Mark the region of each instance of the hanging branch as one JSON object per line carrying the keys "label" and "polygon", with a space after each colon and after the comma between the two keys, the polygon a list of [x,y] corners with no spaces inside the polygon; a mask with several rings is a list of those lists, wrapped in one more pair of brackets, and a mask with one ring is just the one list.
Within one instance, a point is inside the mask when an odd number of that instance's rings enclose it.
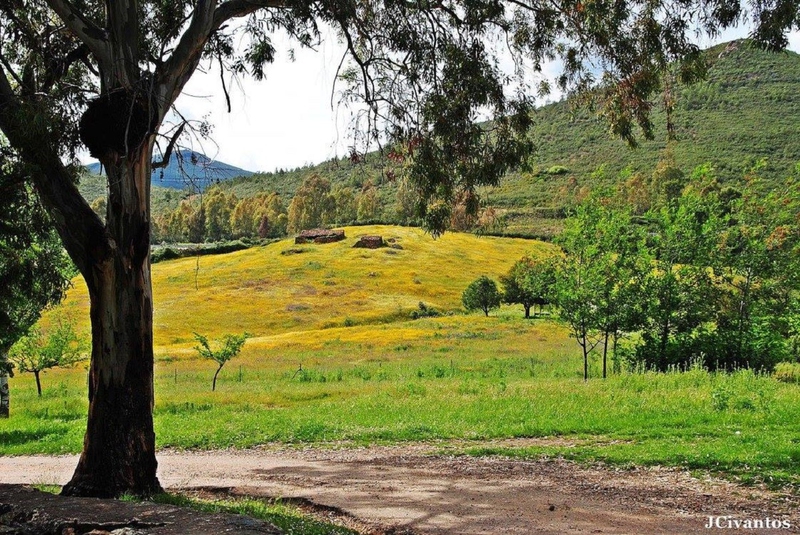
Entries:
{"label": "hanging branch", "polygon": [[164,153],[161,161],[152,163],[150,168],[155,169],[164,168],[168,166],[174,147],[178,139],[182,134],[187,122],[184,120],[177,129],[175,133],[172,137]]}

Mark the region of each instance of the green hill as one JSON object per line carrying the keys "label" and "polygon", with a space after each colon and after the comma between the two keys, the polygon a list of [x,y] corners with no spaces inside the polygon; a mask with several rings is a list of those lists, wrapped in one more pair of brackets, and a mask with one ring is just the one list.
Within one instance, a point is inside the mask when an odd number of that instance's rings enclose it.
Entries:
{"label": "green hill", "polygon": [[[470,282],[484,274],[496,279],[524,254],[544,254],[552,246],[528,240],[477,236],[461,233],[449,233],[436,240],[417,228],[385,226],[345,227],[347,239],[338,243],[298,245],[288,240],[229,254],[180,259],[156,264],[153,269],[155,343],[159,348],[190,347],[194,341],[192,334],[195,330],[216,338],[226,333],[246,331],[258,339],[293,332],[308,333],[332,328],[408,321],[411,313],[423,302],[441,312],[461,310],[461,293]],[[77,276],[61,307],[81,322],[80,330],[88,332],[88,293],[83,279]],[[352,248],[359,235],[382,235],[386,240],[393,239],[396,248],[366,249]]]}
{"label": "green hill", "polygon": [[[761,159],[767,159],[767,167],[761,172],[766,178],[783,179],[800,160],[800,112],[800,55],[790,52],[776,54],[754,49],[746,40],[717,46],[706,52],[710,66],[707,81],[686,87],[680,87],[675,96],[674,120],[677,139],[671,148],[676,165],[687,172],[702,164],[710,163],[721,182],[737,181]],[[609,137],[606,125],[585,110],[574,110],[569,102],[559,102],[538,110],[532,134],[538,148],[532,160],[536,172],[526,174],[514,173],[490,193],[492,202],[500,206],[545,205],[555,200],[548,192],[553,182],[565,182],[571,175],[580,180],[590,180],[593,173],[603,165],[608,177],[616,177],[624,168],[634,172],[651,173],[667,145],[666,118],[662,108],[656,105],[653,117],[657,127],[654,141],[642,140],[640,148],[630,149],[624,142]],[[563,166],[567,172],[555,178],[546,171],[554,166]]]}
{"label": "green hill", "polygon": [[[792,52],[770,53],[753,48],[746,40],[716,46],[707,51],[709,70],[707,80],[692,86],[676,88],[673,119],[677,137],[671,148],[675,164],[687,173],[701,164],[710,164],[721,182],[736,182],[761,159],[767,159],[761,173],[767,179],[778,180],[789,174],[800,159],[800,55]],[[589,110],[577,108],[568,100],[541,107],[535,114],[535,124],[531,133],[537,148],[530,161],[532,172],[511,172],[498,186],[482,192],[485,204],[502,208],[512,220],[512,231],[525,234],[528,227],[545,223],[537,220],[537,212],[545,214],[544,221],[552,211],[540,209],[564,206],[563,187],[568,184],[593,185],[603,176],[608,183],[618,181],[621,172],[651,174],[666,146],[666,117],[659,103],[654,103],[655,140],[642,140],[638,148],[632,149],[624,142],[609,135],[607,125]],[[308,174],[316,172],[329,179],[331,183],[357,189],[368,180],[377,186],[389,221],[396,185],[384,176],[381,157],[371,153],[363,162],[354,163],[346,158],[297,169],[255,175],[226,182],[224,186],[243,198],[263,191],[276,191],[288,199]],[[513,219],[521,216],[525,220],[515,229]]]}

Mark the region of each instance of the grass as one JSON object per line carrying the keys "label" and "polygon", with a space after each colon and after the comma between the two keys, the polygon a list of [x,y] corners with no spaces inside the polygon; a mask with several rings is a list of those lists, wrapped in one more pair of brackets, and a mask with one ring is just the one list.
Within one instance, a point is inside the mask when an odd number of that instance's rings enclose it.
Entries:
{"label": "grass", "polygon": [[[527,321],[508,312],[500,317],[465,316],[427,319],[370,329],[366,327],[322,331],[320,339],[277,338],[268,345],[251,347],[222,371],[217,393],[210,392],[212,364],[192,358],[157,362],[155,423],[159,447],[183,449],[245,448],[271,442],[324,445],[335,442],[362,444],[456,439],[477,440],[516,437],[564,437],[575,443],[520,449],[483,449],[478,441],[468,454],[557,455],[577,460],[629,465],[657,464],[715,471],[745,480],[800,485],[800,387],[747,371],[719,375],[697,369],[684,373],[650,374],[620,374],[584,383],[580,376],[580,359],[560,326],[543,321]],[[12,418],[0,426],[0,443],[4,454],[79,452],[86,408],[83,373],[72,370],[51,373],[42,399],[37,398],[32,380],[26,376],[14,380]],[[592,362],[593,377],[599,376],[599,362]]]}
{"label": "grass", "polygon": [[[521,307],[505,307],[488,318],[454,312],[465,284],[490,266],[495,277],[526,251],[541,251],[544,246],[530,241],[450,235],[435,243],[411,229],[374,227],[362,231],[400,237],[404,256],[351,249],[347,243],[314,247],[300,254],[280,255],[293,244],[282,242],[263,248],[201,259],[200,290],[194,290],[191,259],[166,262],[154,266],[157,334],[155,421],[158,448],[188,449],[245,448],[267,443],[331,445],[463,440],[476,442],[461,448],[466,453],[532,456],[557,455],[581,461],[633,465],[657,464],[717,472],[749,482],[800,486],[800,385],[745,371],[720,375],[696,368],[685,373],[619,373],[601,381],[599,359],[592,357],[589,383],[583,383],[580,353],[564,327],[548,319],[524,320]],[[47,372],[43,378],[44,396],[38,399],[33,378],[25,373],[12,379],[11,419],[0,422],[0,455],[73,453],[80,451],[87,407],[85,367]],[[190,340],[193,329],[215,337],[227,332],[252,332],[240,355],[224,367],[214,393],[210,392],[214,363],[199,359]],[[564,440],[529,448],[485,448],[486,439],[557,436]],[[420,300],[454,314],[411,321],[408,316]],[[82,309],[81,287],[76,283],[65,306]],[[308,309],[290,311],[289,305],[303,303]],[[448,262],[448,255],[461,255],[459,262]],[[324,295],[330,287],[341,293]]]}
{"label": "grass", "polygon": [[[540,242],[518,239],[480,238],[467,234],[448,233],[436,241],[419,229],[388,226],[346,227],[347,240],[333,244],[296,246],[289,240],[228,254],[162,262],[153,266],[155,347],[158,353],[164,354],[180,347],[190,350],[194,343],[193,331],[215,338],[227,333],[246,331],[257,339],[289,332],[314,331],[348,325],[374,325],[408,318],[420,301],[444,311],[461,309],[461,292],[474,279],[485,274],[495,279],[506,272],[517,259],[528,253],[539,254],[551,247]],[[89,333],[87,290],[82,279],[76,278],[62,308],[84,322],[78,327],[85,333]],[[396,239],[403,249],[355,249],[351,246],[359,235],[375,234]],[[294,254],[282,254],[288,251],[302,251]]]}

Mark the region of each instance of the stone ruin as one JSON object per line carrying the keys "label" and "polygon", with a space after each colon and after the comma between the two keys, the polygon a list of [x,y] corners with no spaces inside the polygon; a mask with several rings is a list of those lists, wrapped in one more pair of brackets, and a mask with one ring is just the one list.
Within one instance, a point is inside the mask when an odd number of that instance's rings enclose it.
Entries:
{"label": "stone ruin", "polygon": [[301,244],[312,243],[321,244],[341,241],[345,239],[345,235],[344,230],[312,229],[302,231],[295,239],[295,244]]}
{"label": "stone ruin", "polygon": [[367,236],[361,236],[357,242],[355,243],[353,247],[358,248],[362,248],[375,249],[380,248],[386,246],[386,244],[381,236],[369,235]]}

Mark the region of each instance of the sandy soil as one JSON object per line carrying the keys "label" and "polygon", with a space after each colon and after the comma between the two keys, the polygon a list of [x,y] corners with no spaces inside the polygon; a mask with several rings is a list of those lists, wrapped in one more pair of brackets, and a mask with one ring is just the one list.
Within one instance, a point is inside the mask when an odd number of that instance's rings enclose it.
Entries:
{"label": "sandy soil", "polygon": [[[800,533],[800,497],[741,486],[715,479],[699,480],[682,471],[658,468],[616,470],[605,467],[586,467],[560,460],[525,461],[440,455],[441,445],[418,444],[393,447],[294,450],[266,448],[242,451],[182,452],[164,451],[159,454],[159,478],[167,489],[283,498],[291,500],[321,515],[370,533],[456,534],[625,533],[679,534],[721,532],[766,533]],[[77,457],[7,457],[0,459],[0,484],[63,483],[69,479]],[[729,529],[737,522],[763,520],[786,520],[792,527],[761,529]],[[728,517],[719,521],[722,527],[706,528],[710,517]],[[524,440],[490,443],[494,445],[523,446]]]}

